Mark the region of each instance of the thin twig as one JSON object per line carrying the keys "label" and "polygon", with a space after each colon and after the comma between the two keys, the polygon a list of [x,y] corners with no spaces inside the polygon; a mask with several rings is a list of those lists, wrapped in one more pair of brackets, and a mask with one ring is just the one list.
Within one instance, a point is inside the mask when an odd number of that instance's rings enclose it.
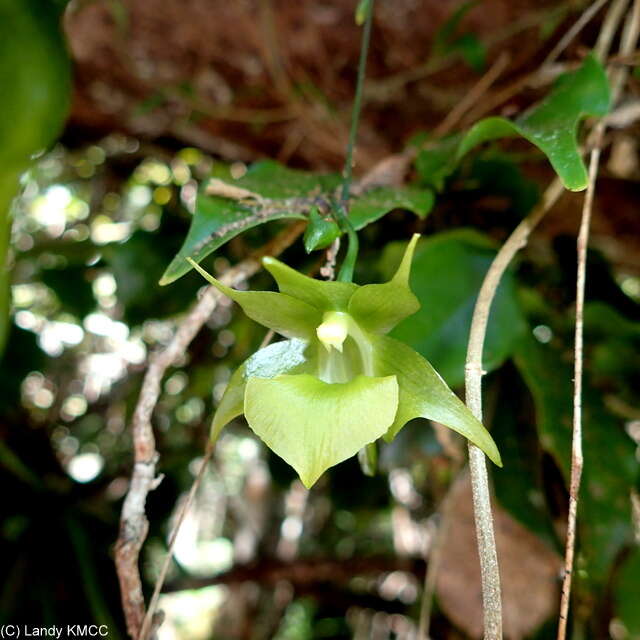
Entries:
{"label": "thin twig", "polygon": [[[573,571],[579,494],[584,463],[582,440],[582,392],[583,370],[583,322],[586,276],[586,261],[592,211],[602,143],[607,125],[606,119],[602,119],[597,123],[592,136],[592,148],[589,167],[589,182],[584,200],[579,232],[577,240],[577,267],[574,354],[574,383],[571,466],[569,493],[569,502],[565,556],[564,574],[560,605],[557,640],[565,640],[566,637]],[[635,0],[632,11],[627,15],[621,40],[620,55],[626,55],[634,49],[640,29],[640,0]],[[596,50],[601,59],[608,55],[610,45],[627,3],[620,2],[611,6],[610,13],[605,21],[607,28],[604,34],[599,38]],[[616,103],[627,77],[628,72],[627,68],[618,68],[611,73],[612,95],[612,106]],[[617,22],[608,18],[612,15],[617,18]]]}
{"label": "thin twig", "polygon": [[433,136],[439,138],[449,133],[462,118],[469,109],[479,102],[481,98],[499,77],[507,67],[510,61],[510,55],[506,52],[502,52],[498,58],[482,77],[471,88],[460,101],[447,115],[444,119],[433,131]]}
{"label": "thin twig", "polygon": [[[559,73],[570,70],[574,67],[573,63],[561,65],[552,65],[555,59],[575,36],[594,15],[590,12],[598,3],[596,2],[587,9],[567,33],[567,37],[571,32],[571,38],[563,37],[558,44],[539,68],[521,77],[485,100],[478,102],[474,108],[469,111],[462,121],[463,126],[475,122],[487,113],[492,111],[528,86],[539,87],[554,80]],[[596,51],[608,50],[615,31],[629,0],[618,0],[611,4],[601,28]],[[584,19],[584,24],[580,24],[580,29],[575,29],[576,25]]]}
{"label": "thin twig", "polygon": [[582,14],[565,33],[556,45],[546,57],[541,66],[543,68],[551,65],[573,40],[603,6],[609,0],[597,0],[588,6]]}
{"label": "thin twig", "polygon": [[610,6],[603,23],[595,47],[595,53],[600,61],[606,60],[610,50],[613,39],[629,3],[629,0],[614,0]]}
{"label": "thin twig", "polygon": [[[545,192],[541,202],[527,218],[520,223],[500,250],[485,277],[475,306],[470,333],[465,371],[466,400],[470,410],[478,419],[482,421],[482,397],[481,393],[482,367],[482,355],[491,305],[501,279],[504,272],[519,249],[526,245],[530,233],[557,200],[563,191],[562,183],[556,178]],[[480,559],[484,617],[484,640],[502,639],[502,610],[500,578],[492,516],[489,484],[484,454],[478,447],[469,442],[469,462],[472,487],[477,540]],[[426,638],[428,633],[431,596],[436,577],[437,562],[432,562],[425,580],[425,592],[421,608],[419,638]],[[489,87],[501,71],[490,77]],[[488,88],[482,83],[482,91]],[[439,531],[439,537],[445,534]]]}
{"label": "thin twig", "polygon": [[[577,243],[578,255],[576,298],[576,312],[574,350],[574,381],[571,467],[567,534],[566,538],[565,561],[557,638],[563,640],[566,636],[567,618],[570,598],[575,545],[577,506],[583,465],[581,407],[583,363],[583,316],[586,270],[586,255],[591,215],[600,155],[600,149],[597,145],[591,152],[589,170],[589,183],[585,197]],[[603,134],[599,134],[595,144],[601,143]],[[599,131],[605,131],[602,126]]]}
{"label": "thin twig", "polygon": [[[156,477],[156,466],[158,458],[151,422],[152,414],[161,392],[161,383],[167,369],[184,353],[195,336],[211,314],[221,296],[214,287],[208,287],[180,325],[168,346],[151,358],[142,386],[132,421],[132,426],[135,463],[128,493],[123,504],[119,535],[115,551],[115,559],[128,633],[133,638],[138,638],[145,615],[145,608],[138,562],[140,550],[148,532],[148,521],[145,514],[145,504],[148,493],[156,488],[161,479]],[[286,229],[262,250],[228,270],[219,280],[230,286],[234,286],[257,272],[260,267],[259,257],[266,254],[277,255],[294,242],[303,230],[303,223],[296,223]]]}
{"label": "thin twig", "polygon": [[[214,452],[215,442],[210,440],[207,445],[200,467],[191,487],[187,498],[184,502],[179,512],[173,529],[169,538],[167,553],[159,574],[156,580],[153,593],[139,634],[139,640],[145,640],[155,628],[162,622],[163,616],[155,616],[161,590],[163,586],[172,561],[174,548],[180,528],[192,504],[198,489],[204,476],[204,472],[208,465]],[[156,621],[155,625],[152,623]]]}
{"label": "thin twig", "polygon": [[[460,59],[460,52],[453,52],[440,57],[430,56],[426,62],[416,67],[406,70],[385,78],[368,83],[365,93],[368,98],[385,99],[392,95],[400,93],[407,84],[422,80],[429,76],[447,69],[458,63]],[[566,11],[563,5],[552,9],[544,9],[526,14],[497,31],[488,35],[483,44],[488,48],[501,43],[505,40],[529,29],[536,27],[545,21],[561,15]]]}
{"label": "thin twig", "polygon": [[632,523],[634,534],[634,540],[636,545],[640,545],[640,494],[636,490],[632,488],[630,494],[631,509],[632,519]]}
{"label": "thin twig", "polygon": [[[541,202],[515,229],[495,257],[483,281],[474,310],[470,332],[465,369],[465,388],[467,405],[478,420],[482,420],[482,397],[481,393],[482,365],[482,354],[491,305],[502,276],[517,251],[525,245],[531,231],[554,204],[564,189],[557,177],[546,190]],[[490,493],[484,453],[477,447],[469,442],[469,461],[474,503],[474,514],[481,570],[484,617],[484,640],[496,640],[502,638],[502,612],[500,581],[490,500]]]}

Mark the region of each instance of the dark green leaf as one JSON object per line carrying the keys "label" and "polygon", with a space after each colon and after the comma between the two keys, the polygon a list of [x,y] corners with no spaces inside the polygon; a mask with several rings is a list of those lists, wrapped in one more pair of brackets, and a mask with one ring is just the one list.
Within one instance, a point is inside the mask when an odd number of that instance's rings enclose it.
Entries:
{"label": "dark green leaf", "polygon": [[10,327],[10,271],[6,266],[11,233],[11,216],[10,209],[12,201],[18,190],[19,171],[0,171],[0,355],[2,354]]}
{"label": "dark green leaf", "polygon": [[[396,209],[403,209],[408,210],[423,218],[431,211],[434,203],[434,194],[430,189],[411,187],[390,188],[384,187],[370,190],[352,200],[349,206],[349,220],[355,229],[359,230],[376,221],[388,213]],[[341,234],[339,227],[331,218],[311,211],[310,223],[305,234],[305,248],[309,251],[326,247]]]}
{"label": "dark green leaf", "polygon": [[149,316],[149,310],[153,309],[154,318],[159,318],[180,313],[192,304],[198,290],[203,285],[200,277],[193,273],[183,279],[180,286],[173,288],[170,292],[157,286],[158,281],[166,266],[167,262],[179,246],[176,242],[175,227],[169,223],[164,223],[160,232],[136,231],[125,243],[111,243],[103,248],[103,256],[113,274],[117,284],[117,298],[123,308],[125,321],[130,324],[142,324]]}
{"label": "dark green leaf", "polygon": [[236,179],[217,178],[218,182],[233,189],[247,191],[247,197],[236,199],[203,193],[198,193],[194,216],[184,244],[161,278],[160,284],[165,285],[174,281],[192,269],[185,259],[189,257],[198,262],[240,233],[261,224],[274,220],[286,218],[305,219],[315,197],[324,194],[330,194],[340,183],[340,176],[336,174],[317,174],[289,169],[273,161],[262,161],[252,166],[243,177]]}
{"label": "dark green leaf", "polygon": [[451,15],[440,28],[436,34],[434,42],[434,53],[441,55],[447,53],[452,40],[453,40],[461,22],[466,15],[472,8],[478,4],[478,0],[472,0],[461,3]]}
{"label": "dark green leaf", "polygon": [[509,202],[509,211],[520,217],[524,217],[538,201],[540,196],[540,189],[536,182],[525,176],[520,166],[518,157],[510,154],[490,152],[492,153],[481,154],[475,159],[469,168],[468,175],[465,171],[462,177],[464,187],[479,197],[486,196],[491,199],[497,197],[506,197]]}
{"label": "dark green leaf", "polygon": [[627,633],[623,637],[629,640],[640,640],[640,608],[638,604],[640,600],[640,549],[634,548],[626,558],[623,564],[619,569],[615,580],[613,597],[615,617],[621,622]]}
{"label": "dark green leaf", "polygon": [[10,286],[10,273],[6,266],[11,230],[10,205],[19,188],[19,175],[29,167],[34,155],[41,153],[57,138],[67,116],[70,102],[71,64],[61,27],[60,11],[53,3],[24,0],[20,2],[3,2],[0,6],[0,23],[3,27],[0,39],[0,84],[3,94],[0,103],[0,354],[4,348],[9,326]]}
{"label": "dark green leaf", "polygon": [[[415,315],[399,324],[391,335],[412,347],[428,359],[451,386],[457,386],[463,382],[468,337],[474,305],[484,276],[495,255],[491,242],[486,236],[469,230],[440,233],[418,243],[411,273],[411,288],[422,306]],[[506,273],[496,295],[489,320],[483,358],[483,367],[487,372],[497,368],[510,354],[524,326],[520,310],[516,300],[514,280],[510,273]],[[394,243],[387,246],[382,259],[383,274],[388,277],[398,263],[403,243]]]}
{"label": "dark green leaf", "polygon": [[434,203],[434,193],[429,189],[410,187],[394,188],[384,187],[371,190],[356,198],[350,203],[349,214],[349,219],[356,230],[361,229],[395,209],[406,209],[423,218],[431,211]]}
{"label": "dark green leaf", "polygon": [[606,337],[633,338],[640,337],[640,324],[628,319],[617,311],[612,307],[602,302],[590,302],[585,305],[584,312],[584,322],[585,332],[589,334]]}
{"label": "dark green leaf", "polygon": [[513,365],[509,364],[497,375],[487,380],[484,394],[491,409],[491,434],[500,444],[501,454],[507,463],[500,473],[493,475],[493,482],[496,499],[510,514],[528,529],[537,534],[553,547],[560,548],[545,498],[544,479],[542,469],[542,453],[536,428],[530,418],[527,403],[523,402],[527,392],[525,384]]}
{"label": "dark green leaf", "polygon": [[475,71],[479,73],[485,68],[487,52],[485,47],[475,34],[468,33],[462,35],[451,44],[450,49],[451,52],[459,52],[464,61]]}
{"label": "dark green leaf", "polygon": [[[584,465],[578,518],[580,550],[586,561],[584,577],[591,583],[602,586],[611,564],[621,547],[631,540],[629,492],[638,476],[638,471],[633,442],[625,433],[624,426],[605,409],[599,393],[594,393],[586,380],[583,392],[583,433]],[[541,446],[552,455],[562,472],[568,487],[570,475],[572,419],[573,370],[550,345],[541,345],[529,334],[518,342],[515,361],[531,392],[535,403],[537,427]]]}
{"label": "dark green leaf", "polygon": [[317,207],[313,207],[310,211],[309,216],[309,223],[306,228],[303,239],[306,251],[309,253],[314,250],[326,248],[336,239],[342,234],[337,224],[330,215],[324,216],[318,211]]}
{"label": "dark green leaf", "polygon": [[453,172],[463,157],[474,147],[485,142],[499,138],[521,136],[537,146],[547,157],[567,189],[581,190],[587,187],[588,177],[577,143],[577,126],[584,116],[603,116],[608,112],[610,99],[607,77],[600,63],[591,54],[577,71],[563,75],[547,98],[513,122],[501,117],[491,117],[480,121],[464,134],[443,142],[440,149],[422,151],[417,161],[417,168],[425,182],[441,189],[445,178]]}
{"label": "dark green leaf", "polygon": [[183,246],[167,268],[160,281],[161,286],[170,284],[192,269],[185,258],[191,257],[195,262],[199,262],[218,248],[242,232],[264,223],[279,219],[288,218],[305,219],[303,211],[285,207],[271,208],[265,212],[262,205],[241,204],[230,199],[199,194],[196,201],[196,210]]}
{"label": "dark green leaf", "polygon": [[235,180],[231,179],[227,182],[232,186],[244,189],[258,194],[262,197],[275,200],[313,196],[323,193],[330,193],[340,185],[342,179],[339,174],[320,174],[292,169],[286,167],[272,160],[265,160],[253,164],[243,176]]}

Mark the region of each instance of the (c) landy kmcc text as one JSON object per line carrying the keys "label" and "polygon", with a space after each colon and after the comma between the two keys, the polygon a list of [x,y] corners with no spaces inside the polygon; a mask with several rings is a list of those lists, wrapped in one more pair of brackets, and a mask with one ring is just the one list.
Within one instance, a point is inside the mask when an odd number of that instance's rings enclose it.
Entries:
{"label": "(c) landy kmcc text", "polygon": [[109,633],[107,625],[102,625],[88,624],[82,625],[78,624],[42,626],[5,624],[0,627],[0,637],[4,640],[24,638],[53,638],[56,640],[62,640],[68,638],[103,638],[108,637]]}

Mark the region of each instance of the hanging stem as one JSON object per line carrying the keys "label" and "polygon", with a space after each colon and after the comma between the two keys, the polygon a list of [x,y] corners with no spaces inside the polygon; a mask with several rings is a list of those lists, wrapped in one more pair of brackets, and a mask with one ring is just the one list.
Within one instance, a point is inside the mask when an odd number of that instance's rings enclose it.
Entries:
{"label": "hanging stem", "polygon": [[[590,224],[601,150],[606,128],[606,120],[600,120],[595,127],[591,140],[593,147],[590,158],[589,171],[589,183],[584,199],[577,245],[576,308],[574,343],[574,381],[571,465],[564,575],[561,596],[557,640],[565,640],[567,633],[568,617],[571,593],[577,526],[577,514],[584,461],[582,439],[583,320],[586,279],[587,250],[590,230]],[[619,0],[611,5],[595,49],[602,61],[607,58],[614,35],[629,3],[625,0]],[[619,53],[623,56],[629,55],[635,49],[640,31],[640,0],[634,0],[633,7],[627,14],[622,34]],[[615,107],[629,72],[624,67],[610,71],[611,105]]]}
{"label": "hanging stem", "polygon": [[356,90],[352,111],[351,124],[343,174],[342,194],[341,199],[344,204],[348,201],[352,178],[352,162],[361,110],[363,90],[371,31],[374,0],[370,0],[368,4],[366,17],[362,39],[358,70]]}
{"label": "hanging stem", "polygon": [[348,204],[352,179],[353,157],[361,111],[364,81],[366,73],[366,68],[372,25],[373,8],[374,0],[369,0],[366,9],[366,16],[360,51],[356,89],[352,112],[350,130],[343,173],[343,179],[340,200],[334,208],[336,220],[342,231],[348,234],[348,245],[347,252],[337,278],[338,281],[347,282],[352,281],[359,246],[356,232],[348,218]]}
{"label": "hanging stem", "polygon": [[[557,177],[546,191],[540,204],[516,228],[497,254],[488,271],[482,284],[474,310],[470,333],[465,370],[465,389],[467,406],[478,419],[482,420],[482,396],[481,391],[482,367],[482,355],[491,305],[503,274],[517,251],[525,245],[531,231],[559,197],[564,189]],[[502,636],[502,612],[500,580],[490,500],[489,484],[484,454],[479,448],[470,443],[469,448],[470,475],[472,486],[477,541],[480,560],[484,618],[484,640],[500,640]]]}

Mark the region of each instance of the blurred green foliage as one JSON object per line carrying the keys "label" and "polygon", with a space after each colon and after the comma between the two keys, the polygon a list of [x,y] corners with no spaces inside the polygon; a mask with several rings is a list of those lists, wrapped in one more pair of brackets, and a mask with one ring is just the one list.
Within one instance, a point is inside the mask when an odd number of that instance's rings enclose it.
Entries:
{"label": "blurred green foliage", "polygon": [[8,329],[8,317],[10,302],[8,294],[7,260],[10,235],[10,204],[17,191],[20,174],[28,167],[33,157],[44,152],[56,139],[66,118],[70,100],[70,63],[60,25],[62,7],[48,0],[25,0],[21,2],[2,0],[0,4],[0,23],[2,30],[0,37],[0,86],[4,90],[0,106],[0,353],[4,347]]}

